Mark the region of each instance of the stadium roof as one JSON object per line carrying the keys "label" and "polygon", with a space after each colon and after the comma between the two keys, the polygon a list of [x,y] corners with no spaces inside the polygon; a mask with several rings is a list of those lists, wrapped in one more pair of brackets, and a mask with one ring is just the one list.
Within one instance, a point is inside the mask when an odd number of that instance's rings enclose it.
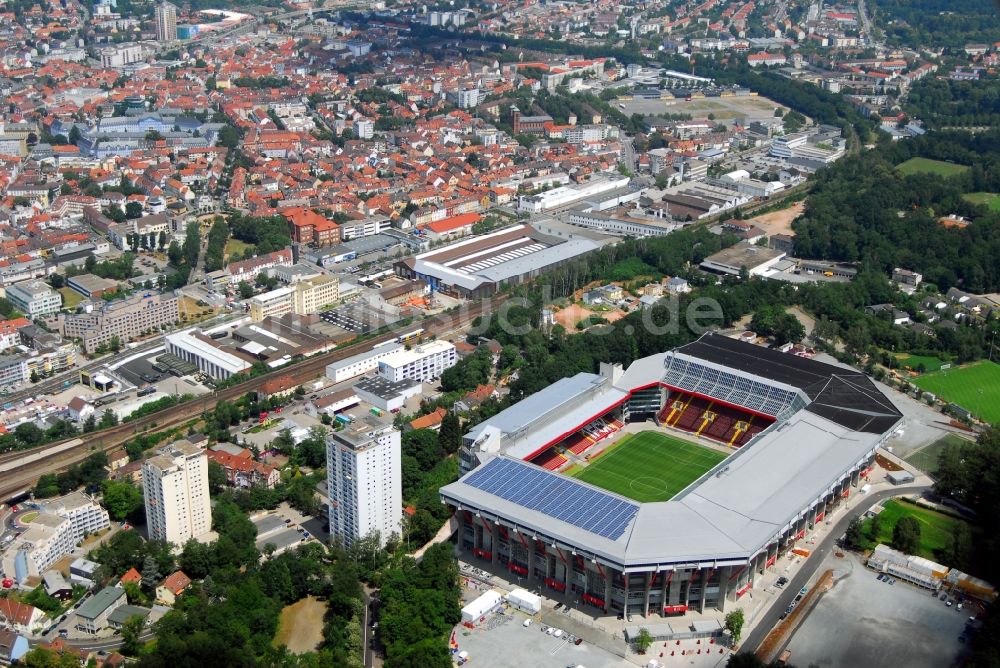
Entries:
{"label": "stadium roof", "polygon": [[706,334],[697,340],[678,348],[675,352],[705,360],[736,370],[802,390],[812,402],[805,408],[853,430],[875,433],[883,433],[892,427],[902,415],[865,374],[849,368],[836,366],[767,348],[746,343],[722,335]]}
{"label": "stadium roof", "polygon": [[[571,377],[562,379],[481,423],[468,432],[464,438],[468,441],[477,441],[488,432],[497,432],[504,441],[501,450],[512,457],[527,458],[554,441],[569,435],[627,398],[628,392],[614,387],[601,375],[581,372]],[[487,448],[487,452],[496,454],[501,448]]]}

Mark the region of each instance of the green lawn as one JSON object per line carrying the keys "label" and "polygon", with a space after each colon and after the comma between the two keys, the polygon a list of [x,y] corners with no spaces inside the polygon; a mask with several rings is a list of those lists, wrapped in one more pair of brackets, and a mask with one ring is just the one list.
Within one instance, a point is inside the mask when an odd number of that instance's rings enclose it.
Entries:
{"label": "green lawn", "polygon": [[230,257],[234,253],[238,252],[241,257],[245,256],[246,249],[254,247],[252,245],[237,239],[231,238],[227,240],[224,252],[226,257]]}
{"label": "green lawn", "polygon": [[63,296],[63,308],[73,309],[83,300],[83,296],[71,288],[67,287],[58,288],[58,292]]}
{"label": "green lawn", "polygon": [[991,211],[1000,211],[1000,196],[995,193],[983,192],[975,192],[973,193],[967,193],[962,195],[962,198],[972,203],[986,205]]}
{"label": "green lawn", "polygon": [[[953,550],[953,538],[956,527],[966,525],[969,530],[966,534],[969,544],[973,539],[977,528],[963,520],[951,515],[920,507],[908,502],[890,500],[885,502],[884,509],[879,516],[879,534],[875,541],[891,545],[893,529],[899,519],[905,516],[914,517],[920,525],[921,531],[920,545],[918,555],[944,564],[951,567],[957,567],[966,570],[969,564],[960,564],[948,563]],[[864,521],[864,533],[869,536],[872,519]],[[970,550],[966,549],[964,554],[968,554]]]}
{"label": "green lawn", "polygon": [[725,458],[726,454],[655,431],[648,431],[625,437],[614,447],[574,473],[575,478],[641,502],[665,501],[671,498]]}
{"label": "green lawn", "polygon": [[904,459],[906,461],[919,469],[932,476],[936,474],[938,467],[938,459],[942,450],[950,444],[961,444],[969,441],[956,434],[948,434],[913,453]]}
{"label": "green lawn", "polygon": [[923,390],[933,393],[943,400],[957,404],[984,420],[993,423],[1000,423],[1000,365],[987,361],[981,361],[968,365],[944,370],[919,376],[913,382]]}
{"label": "green lawn", "polygon": [[924,372],[929,372],[938,371],[944,362],[938,358],[930,356],[912,355],[900,353],[895,355],[897,361],[900,367],[916,371],[922,363],[924,367]]}
{"label": "green lawn", "polygon": [[897,168],[902,174],[909,175],[921,173],[925,173],[947,177],[957,175],[969,169],[967,166],[919,157],[914,157],[898,165]]}

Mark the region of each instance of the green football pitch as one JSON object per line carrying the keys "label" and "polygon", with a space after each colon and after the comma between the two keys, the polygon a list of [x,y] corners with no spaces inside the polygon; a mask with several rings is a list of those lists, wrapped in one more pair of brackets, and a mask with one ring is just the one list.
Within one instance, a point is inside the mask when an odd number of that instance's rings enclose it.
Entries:
{"label": "green football pitch", "polygon": [[992,423],[1000,423],[1000,365],[986,360],[971,364],[921,375],[912,382],[925,391],[932,392],[940,398],[959,405],[982,419]]}
{"label": "green football pitch", "polygon": [[587,466],[575,472],[572,477],[641,502],[656,502],[670,499],[707,471],[726,458],[726,454],[700,445],[681,440],[659,432],[647,431],[625,437],[611,449],[596,458]]}

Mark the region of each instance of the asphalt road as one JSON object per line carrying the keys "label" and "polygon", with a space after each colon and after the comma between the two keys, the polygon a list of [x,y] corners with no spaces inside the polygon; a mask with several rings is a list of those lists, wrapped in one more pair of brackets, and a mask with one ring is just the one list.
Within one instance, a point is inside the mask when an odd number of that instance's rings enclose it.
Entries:
{"label": "asphalt road", "polygon": [[748,653],[755,651],[778,622],[782,613],[790,604],[801,589],[811,578],[833,546],[835,542],[845,531],[853,518],[861,515],[877,503],[887,498],[917,492],[924,492],[931,488],[927,485],[915,485],[889,489],[874,493],[867,497],[864,503],[857,505],[848,512],[843,514],[827,535],[812,552],[812,556],[806,560],[801,569],[793,576],[773,602],[769,610],[764,613],[754,629],[741,643],[740,653]]}

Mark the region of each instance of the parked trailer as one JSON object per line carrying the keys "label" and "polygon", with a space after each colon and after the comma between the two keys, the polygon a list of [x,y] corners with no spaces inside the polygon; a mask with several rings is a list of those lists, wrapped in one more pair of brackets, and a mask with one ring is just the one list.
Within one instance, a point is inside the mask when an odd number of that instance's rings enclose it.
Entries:
{"label": "parked trailer", "polygon": [[524,589],[515,589],[507,596],[507,602],[513,607],[533,615],[537,613],[541,610],[541,597]]}

